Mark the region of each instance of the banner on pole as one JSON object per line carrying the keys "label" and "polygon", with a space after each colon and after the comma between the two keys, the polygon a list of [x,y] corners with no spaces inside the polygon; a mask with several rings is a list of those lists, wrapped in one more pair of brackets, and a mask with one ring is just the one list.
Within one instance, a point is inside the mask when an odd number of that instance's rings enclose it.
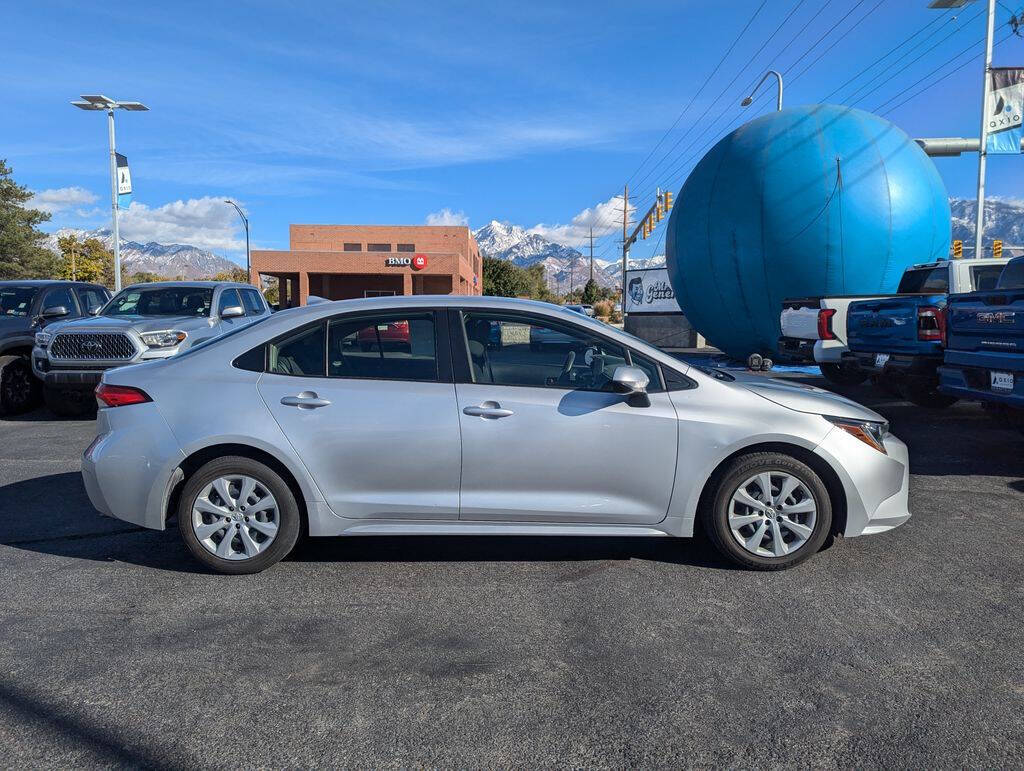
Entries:
{"label": "banner on pole", "polygon": [[1017,68],[992,68],[991,73],[991,84],[986,103],[986,114],[988,122],[988,134],[985,151],[992,154],[1021,154],[1022,126],[1022,116],[1024,104],[1024,68]]}
{"label": "banner on pole", "polygon": [[116,160],[118,206],[123,208],[128,206],[132,199],[132,186],[130,170],[126,156],[115,152]]}

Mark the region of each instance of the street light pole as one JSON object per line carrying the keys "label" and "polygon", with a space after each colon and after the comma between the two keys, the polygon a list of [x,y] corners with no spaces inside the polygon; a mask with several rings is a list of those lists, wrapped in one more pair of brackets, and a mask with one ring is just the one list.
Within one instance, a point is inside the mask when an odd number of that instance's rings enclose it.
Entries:
{"label": "street light pole", "polygon": [[225,199],[225,202],[233,206],[243,221],[246,238],[246,263],[247,283],[252,283],[251,273],[250,252],[249,221],[241,209],[236,203],[229,199]]}
{"label": "street light pole", "polygon": [[982,257],[982,246],[984,231],[984,212],[988,125],[987,102],[993,50],[994,22],[996,0],[988,0],[986,45],[985,62],[983,73],[983,78],[979,156],[977,191],[977,203],[975,245],[975,251],[974,255],[976,259]]}
{"label": "street light pole", "polygon": [[744,99],[741,103],[741,107],[748,107],[753,101],[753,99],[761,85],[771,76],[775,76],[777,80],[777,111],[781,111],[783,104],[783,77],[778,71],[772,70],[768,70],[754,88],[749,96]]}
{"label": "street light pole", "polygon": [[102,95],[82,95],[81,101],[71,101],[72,105],[80,109],[91,111],[105,111],[108,116],[108,130],[110,161],[112,222],[114,262],[114,285],[115,293],[121,290],[121,267],[119,242],[118,201],[118,194],[114,116],[114,109],[124,109],[130,111],[147,111],[148,107],[139,102],[133,101],[117,101]]}

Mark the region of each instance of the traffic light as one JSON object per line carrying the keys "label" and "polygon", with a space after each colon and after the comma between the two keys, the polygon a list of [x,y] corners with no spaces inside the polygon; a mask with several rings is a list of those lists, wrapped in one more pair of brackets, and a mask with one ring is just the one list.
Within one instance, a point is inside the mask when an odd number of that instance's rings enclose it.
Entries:
{"label": "traffic light", "polygon": [[993,258],[999,258],[1002,256],[1002,252],[1003,244],[1002,240],[993,240],[992,251]]}
{"label": "traffic light", "polygon": [[963,244],[962,240],[954,240],[952,246],[954,259],[961,259],[963,255]]}

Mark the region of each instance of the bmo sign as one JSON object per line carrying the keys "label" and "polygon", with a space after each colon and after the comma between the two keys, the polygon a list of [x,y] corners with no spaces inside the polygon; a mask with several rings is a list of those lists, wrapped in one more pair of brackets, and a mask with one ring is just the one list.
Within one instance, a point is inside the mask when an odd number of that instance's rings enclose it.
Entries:
{"label": "bmo sign", "polygon": [[428,263],[428,259],[426,255],[422,254],[416,254],[412,257],[389,257],[384,260],[387,267],[410,267],[414,270],[421,270],[427,267]]}

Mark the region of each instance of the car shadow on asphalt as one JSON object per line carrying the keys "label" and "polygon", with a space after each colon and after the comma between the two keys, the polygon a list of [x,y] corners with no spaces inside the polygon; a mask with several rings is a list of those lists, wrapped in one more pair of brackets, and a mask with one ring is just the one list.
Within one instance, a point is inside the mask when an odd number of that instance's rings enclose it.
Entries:
{"label": "car shadow on asphalt", "polygon": [[[0,487],[0,544],[30,552],[105,562],[124,562],[157,569],[195,573],[208,572],[188,554],[172,521],[165,531],[153,531],[100,515],[90,504],[79,473],[70,472],[30,478]],[[307,538],[300,542],[287,560],[306,563],[323,562],[559,562],[625,560],[633,559],[732,571],[735,567],[720,557],[702,533],[693,538],[461,536],[376,536]]]}

